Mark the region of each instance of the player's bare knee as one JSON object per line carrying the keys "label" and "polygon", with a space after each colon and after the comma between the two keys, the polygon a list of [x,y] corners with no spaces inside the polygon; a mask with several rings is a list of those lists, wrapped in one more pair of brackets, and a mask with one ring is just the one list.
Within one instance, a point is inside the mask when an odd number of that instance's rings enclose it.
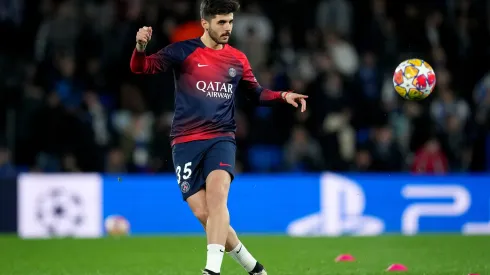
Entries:
{"label": "player's bare knee", "polygon": [[230,186],[231,178],[230,174],[226,171],[222,170],[215,170],[209,174],[206,180],[206,193],[208,206],[213,205],[226,205]]}
{"label": "player's bare knee", "polygon": [[206,194],[205,190],[201,190],[187,199],[187,202],[192,211],[192,212],[197,219],[205,226],[207,221],[208,216],[208,212],[206,200]]}
{"label": "player's bare knee", "polygon": [[196,208],[198,209],[193,209],[193,213],[195,217],[199,220],[202,225],[205,226],[207,222],[208,216],[209,214],[207,208]]}

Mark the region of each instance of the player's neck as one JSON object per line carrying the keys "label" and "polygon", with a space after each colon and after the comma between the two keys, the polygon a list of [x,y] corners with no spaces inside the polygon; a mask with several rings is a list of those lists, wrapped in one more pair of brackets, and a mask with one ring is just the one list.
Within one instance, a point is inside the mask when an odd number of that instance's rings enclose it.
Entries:
{"label": "player's neck", "polygon": [[223,44],[219,44],[214,41],[207,33],[205,33],[201,36],[201,40],[206,47],[216,50],[220,50],[224,48],[224,46]]}

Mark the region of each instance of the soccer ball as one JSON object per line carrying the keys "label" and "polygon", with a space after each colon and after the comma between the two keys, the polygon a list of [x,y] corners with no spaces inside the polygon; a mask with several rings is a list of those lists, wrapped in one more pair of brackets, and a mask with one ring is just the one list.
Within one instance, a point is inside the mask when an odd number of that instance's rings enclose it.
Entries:
{"label": "soccer ball", "polygon": [[105,220],[105,224],[104,222],[105,229],[108,235],[113,236],[124,236],[129,234],[130,225],[127,219],[122,216],[118,215],[109,215]]}
{"label": "soccer ball", "polygon": [[419,59],[409,59],[400,63],[395,70],[393,81],[394,87],[397,93],[402,97],[409,100],[422,100],[428,97],[432,92],[436,84],[436,77],[433,69],[426,61]]}

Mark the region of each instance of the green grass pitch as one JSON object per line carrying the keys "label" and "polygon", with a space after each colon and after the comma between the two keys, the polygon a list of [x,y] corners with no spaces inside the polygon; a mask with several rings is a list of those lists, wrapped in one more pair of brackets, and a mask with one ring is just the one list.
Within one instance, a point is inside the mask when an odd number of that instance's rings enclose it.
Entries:
{"label": "green grass pitch", "polygon": [[[354,274],[359,275],[397,273],[384,271],[391,263],[401,263],[406,265],[410,271],[400,274],[433,275],[466,275],[471,273],[490,274],[490,236],[476,236],[429,235],[425,236],[405,237],[399,236],[320,238],[294,238],[282,236],[246,236],[241,239],[259,261],[265,265],[270,275],[307,275]],[[13,236],[0,236],[0,275],[183,275],[197,275],[204,266],[206,241],[204,237],[151,237],[109,238],[89,240],[62,239],[54,240],[21,240]],[[247,274],[230,257],[225,255],[222,274]],[[356,257],[356,262],[335,263],[334,258],[341,253],[349,253]]]}

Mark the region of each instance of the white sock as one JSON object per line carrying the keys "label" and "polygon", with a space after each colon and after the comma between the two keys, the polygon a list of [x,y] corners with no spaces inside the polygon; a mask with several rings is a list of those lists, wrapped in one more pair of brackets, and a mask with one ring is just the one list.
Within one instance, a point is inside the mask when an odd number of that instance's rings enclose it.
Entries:
{"label": "white sock", "polygon": [[208,245],[207,246],[207,261],[205,269],[216,273],[220,273],[225,248],[223,245],[215,244],[210,244]]}
{"label": "white sock", "polygon": [[252,271],[256,265],[257,261],[250,253],[242,243],[240,243],[231,251],[227,253],[237,262],[248,272]]}

